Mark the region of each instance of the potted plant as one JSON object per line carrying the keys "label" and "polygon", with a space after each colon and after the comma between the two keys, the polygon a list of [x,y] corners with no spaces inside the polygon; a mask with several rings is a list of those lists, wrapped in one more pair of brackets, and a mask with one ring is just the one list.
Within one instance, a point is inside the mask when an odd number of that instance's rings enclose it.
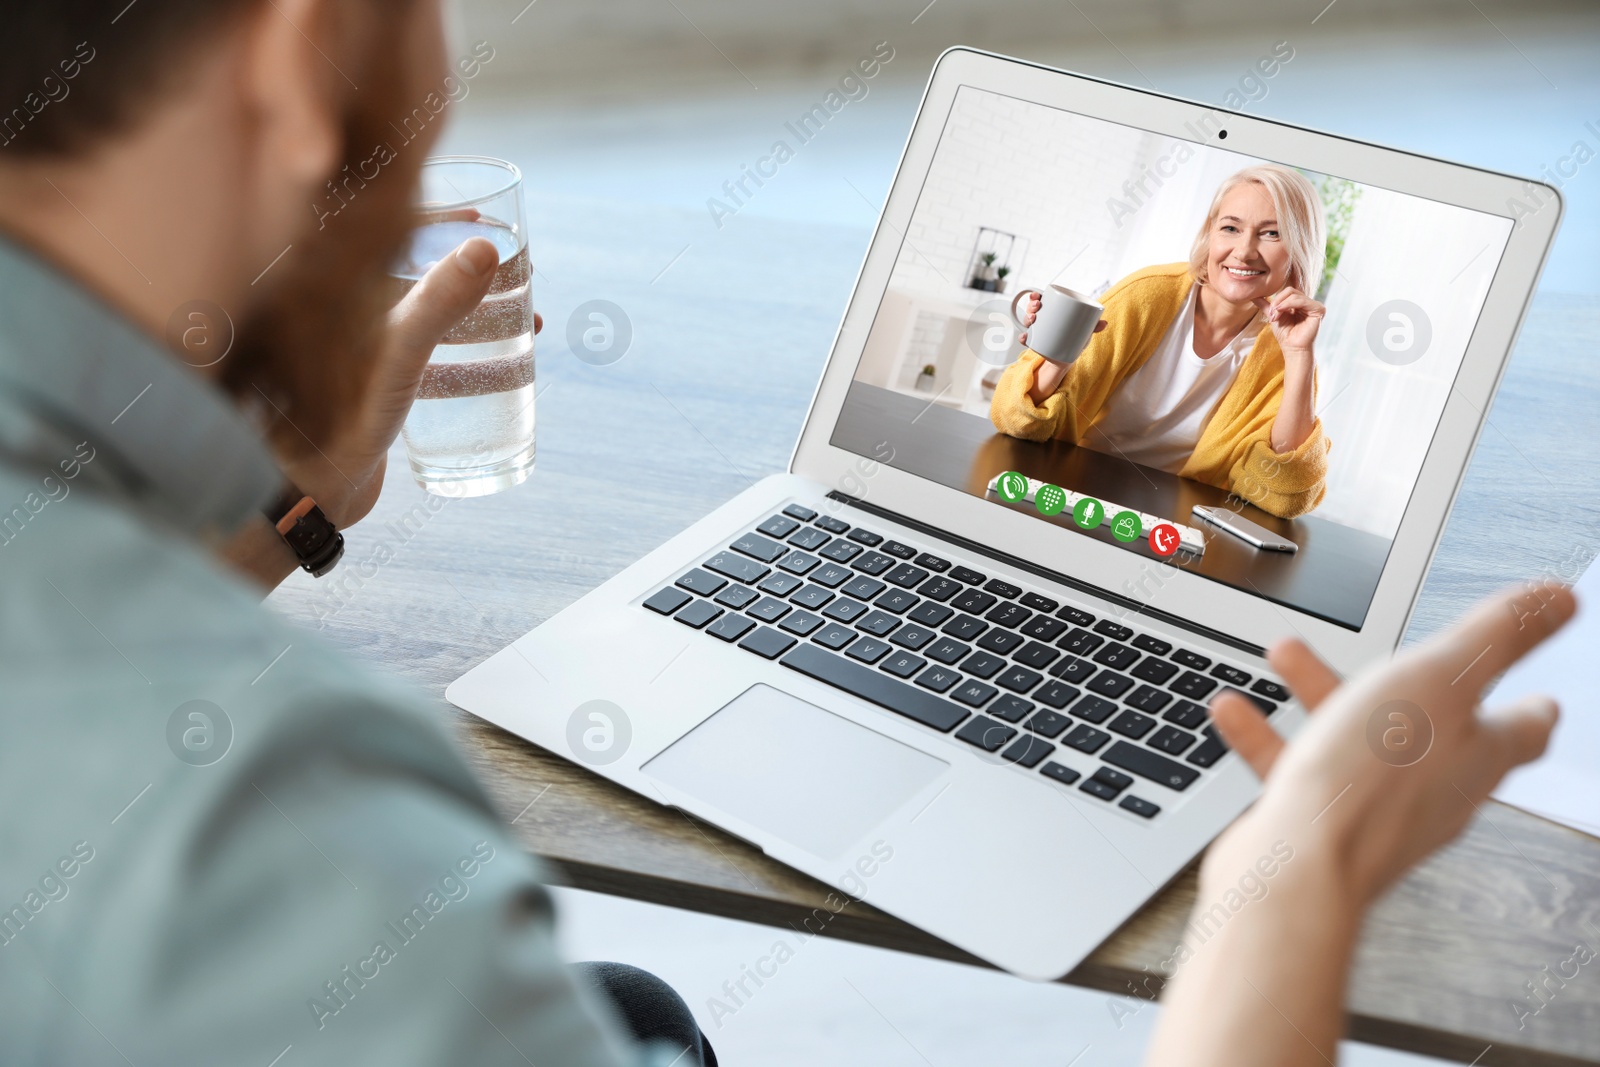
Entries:
{"label": "potted plant", "polygon": [[932,392],[934,387],[936,372],[935,364],[927,364],[922,369],[915,383],[916,390],[920,392]]}
{"label": "potted plant", "polygon": [[976,289],[984,291],[993,291],[995,278],[995,270],[994,265],[998,253],[988,252],[980,255],[980,265],[976,271],[970,287]]}
{"label": "potted plant", "polygon": [[1011,268],[1005,264],[995,269],[996,280],[994,286],[994,292],[1003,293],[1006,291],[1006,278],[1011,272]]}

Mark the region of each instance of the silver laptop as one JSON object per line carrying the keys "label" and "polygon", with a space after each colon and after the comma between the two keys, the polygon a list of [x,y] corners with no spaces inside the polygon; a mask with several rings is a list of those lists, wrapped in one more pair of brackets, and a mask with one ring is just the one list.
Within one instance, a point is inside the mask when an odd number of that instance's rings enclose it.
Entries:
{"label": "silver laptop", "polygon": [[[1248,695],[1289,735],[1304,715],[1263,659],[1273,641],[1297,635],[1342,673],[1388,655],[1401,637],[1561,216],[1560,195],[1544,186],[962,48],[937,63],[788,470],[761,481],[451,685],[452,703],[656,801],[707,819],[780,860],[1018,975],[1051,980],[1070,970],[1175,875],[1258,794],[1252,774],[1207,725],[1207,703],[1227,687]],[[1231,242],[1216,291],[1232,307],[1283,264],[1323,264],[1301,284],[1328,309],[1315,339],[1314,423],[1291,454],[1250,442],[1293,401],[1273,392],[1278,348],[1249,340],[1212,358],[1230,360],[1210,408],[1142,430],[1127,414],[1182,374],[1203,375],[1185,322],[1198,312],[1182,271],[1229,177],[1267,163],[1294,168],[1277,195],[1212,220],[1213,240]],[[1021,352],[1012,310],[1053,285],[1105,303],[1109,330],[1067,374],[1111,375],[1077,429],[1055,441],[1045,408],[1018,423],[1019,391],[1000,377]]]}

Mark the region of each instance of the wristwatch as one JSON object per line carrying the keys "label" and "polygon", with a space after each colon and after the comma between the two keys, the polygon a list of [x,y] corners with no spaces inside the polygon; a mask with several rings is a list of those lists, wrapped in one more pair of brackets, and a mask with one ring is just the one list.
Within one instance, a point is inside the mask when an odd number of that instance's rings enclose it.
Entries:
{"label": "wristwatch", "polygon": [[322,577],[331,571],[341,559],[344,551],[344,538],[311,497],[290,483],[276,501],[262,512],[298,559],[302,568],[315,577]]}

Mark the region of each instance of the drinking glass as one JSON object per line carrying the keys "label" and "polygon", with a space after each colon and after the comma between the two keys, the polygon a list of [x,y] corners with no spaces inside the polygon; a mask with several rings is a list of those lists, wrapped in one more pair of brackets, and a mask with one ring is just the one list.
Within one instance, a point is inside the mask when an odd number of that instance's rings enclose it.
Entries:
{"label": "drinking glass", "polygon": [[501,253],[498,270],[484,300],[434,348],[402,433],[412,473],[419,485],[432,494],[454,498],[485,496],[511,488],[529,478],[535,464],[535,346],[527,232],[521,173],[514,164],[488,157],[452,156],[427,159],[422,168],[418,225],[391,271],[404,295],[436,263],[475,235],[489,239]]}

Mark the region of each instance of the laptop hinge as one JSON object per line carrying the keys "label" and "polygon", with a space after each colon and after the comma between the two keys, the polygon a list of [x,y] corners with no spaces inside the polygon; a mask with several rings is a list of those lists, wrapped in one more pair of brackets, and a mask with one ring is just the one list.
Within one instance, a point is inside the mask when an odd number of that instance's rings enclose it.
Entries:
{"label": "laptop hinge", "polygon": [[829,498],[878,516],[918,530],[964,550],[983,556],[1115,604],[1132,612],[1185,630],[1260,658],[1265,658],[1265,648],[1161,610],[1147,606],[1131,598],[1001,551],[919,520],[833,489],[826,494]]}

